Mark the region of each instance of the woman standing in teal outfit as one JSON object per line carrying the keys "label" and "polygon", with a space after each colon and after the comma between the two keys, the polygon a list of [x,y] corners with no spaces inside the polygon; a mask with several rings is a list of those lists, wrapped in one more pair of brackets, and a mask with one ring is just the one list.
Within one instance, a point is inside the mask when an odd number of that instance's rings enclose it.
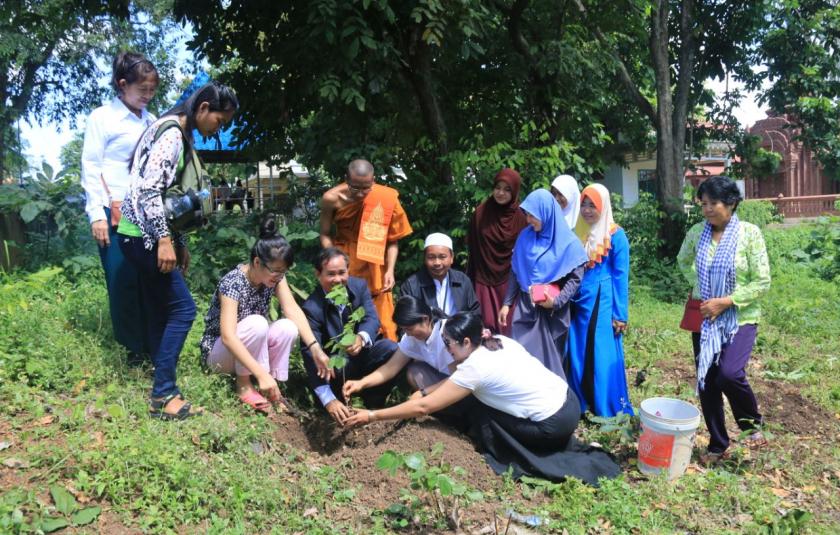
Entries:
{"label": "woman standing in teal outfit", "polygon": [[629,245],[625,232],[614,223],[608,189],[599,184],[593,184],[584,189],[581,195],[581,214],[575,230],[590,258],[572,309],[572,320],[569,337],[569,355],[570,363],[569,384],[581,400],[581,412],[588,410],[599,416],[612,417],[621,412],[633,414],[628,392],[624,362],[623,337],[628,319]]}
{"label": "woman standing in teal outfit", "polygon": [[154,65],[141,54],[130,52],[119,52],[113,61],[112,85],[116,95],[112,101],[94,110],[87,119],[81,163],[81,183],[86,195],[85,209],[91,225],[91,232],[97,244],[107,287],[110,314],[114,338],[128,350],[128,363],[138,365],[149,351],[146,335],[148,307],[143,303],[140,287],[140,274],[124,257],[118,243],[116,229],[119,219],[119,206],[131,183],[128,162],[141,134],[157,119],[145,109],[156,92],[160,77]]}

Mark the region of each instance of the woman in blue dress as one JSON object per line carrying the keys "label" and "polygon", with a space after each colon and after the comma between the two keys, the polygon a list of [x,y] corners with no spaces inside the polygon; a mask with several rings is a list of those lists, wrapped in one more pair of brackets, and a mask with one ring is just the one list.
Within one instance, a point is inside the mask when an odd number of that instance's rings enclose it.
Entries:
{"label": "woman in blue dress", "polygon": [[569,355],[570,363],[569,384],[580,399],[582,412],[588,410],[599,416],[612,417],[621,412],[633,414],[628,393],[624,363],[623,336],[628,318],[629,245],[625,232],[614,222],[608,190],[603,185],[593,184],[584,189],[581,195],[581,215],[576,226],[576,233],[583,243],[589,259],[572,311],[572,320],[569,338]]}

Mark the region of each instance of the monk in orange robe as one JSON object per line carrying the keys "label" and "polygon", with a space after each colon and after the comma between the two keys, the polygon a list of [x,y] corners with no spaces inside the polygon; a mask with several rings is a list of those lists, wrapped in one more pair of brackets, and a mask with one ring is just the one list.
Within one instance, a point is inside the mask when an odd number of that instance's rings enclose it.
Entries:
{"label": "monk in orange robe", "polygon": [[346,181],[325,192],[321,199],[320,240],[322,248],[337,246],[350,256],[349,275],[367,280],[380,321],[382,334],[392,340],[397,341],[397,327],[392,318],[394,307],[391,289],[395,286],[394,270],[398,254],[398,240],[412,233],[412,228],[398,198],[398,192],[392,188],[374,183],[374,167],[366,160],[353,160],[348,167]]}

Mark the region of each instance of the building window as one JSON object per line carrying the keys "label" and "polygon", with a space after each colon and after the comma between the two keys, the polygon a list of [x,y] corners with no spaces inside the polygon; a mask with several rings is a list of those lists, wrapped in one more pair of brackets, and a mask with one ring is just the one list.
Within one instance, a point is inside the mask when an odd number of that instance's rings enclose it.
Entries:
{"label": "building window", "polygon": [[640,169],[638,172],[638,186],[639,192],[648,192],[655,198],[657,197],[656,176],[656,169]]}

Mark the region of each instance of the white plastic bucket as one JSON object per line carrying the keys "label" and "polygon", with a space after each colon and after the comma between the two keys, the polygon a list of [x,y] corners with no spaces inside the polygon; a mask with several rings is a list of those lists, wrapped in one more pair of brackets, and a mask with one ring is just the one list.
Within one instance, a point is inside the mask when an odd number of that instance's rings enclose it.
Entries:
{"label": "white plastic bucket", "polygon": [[699,410],[691,404],[677,399],[660,397],[644,400],[641,404],[640,416],[642,430],[638,447],[638,467],[641,472],[650,475],[664,473],[668,479],[676,479],[684,473],[690,461],[694,439],[701,415]]}

